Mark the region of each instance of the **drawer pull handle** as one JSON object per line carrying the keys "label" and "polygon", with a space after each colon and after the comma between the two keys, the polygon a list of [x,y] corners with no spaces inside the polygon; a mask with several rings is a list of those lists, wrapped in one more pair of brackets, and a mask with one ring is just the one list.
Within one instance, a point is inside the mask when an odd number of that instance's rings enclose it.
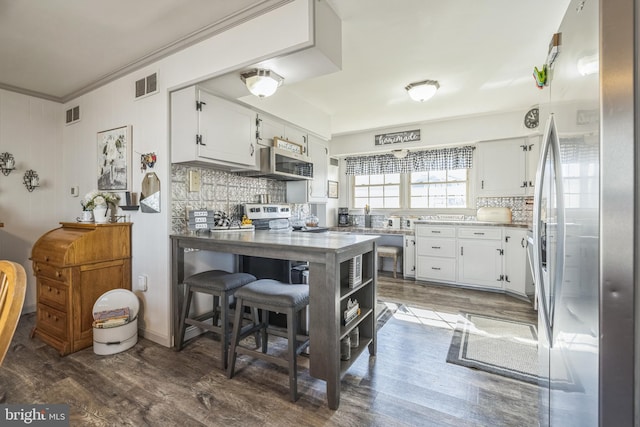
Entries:
{"label": "drawer pull handle", "polygon": [[438,230],[432,230],[431,232],[434,234],[439,234],[442,232]]}
{"label": "drawer pull handle", "polygon": [[49,261],[49,256],[45,256],[44,259],[45,257],[45,261]]}
{"label": "drawer pull handle", "polygon": [[51,292],[52,290],[52,289],[49,285],[48,287],[48,291]]}
{"label": "drawer pull handle", "polygon": [[437,267],[431,267],[432,270],[437,270],[438,271],[442,269],[438,267]]}
{"label": "drawer pull handle", "polygon": [[439,246],[432,246],[432,249],[441,249],[441,247]]}
{"label": "drawer pull handle", "polygon": [[482,232],[475,232],[472,234],[477,235],[483,235],[486,233]]}
{"label": "drawer pull handle", "polygon": [[56,275],[57,277],[61,277],[61,272],[57,271],[56,270]]}

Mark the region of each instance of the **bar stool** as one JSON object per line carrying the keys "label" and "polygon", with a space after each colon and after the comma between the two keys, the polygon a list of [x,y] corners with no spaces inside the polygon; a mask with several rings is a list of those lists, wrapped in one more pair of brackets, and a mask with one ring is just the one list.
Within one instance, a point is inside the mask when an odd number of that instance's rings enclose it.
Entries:
{"label": "bar stool", "polygon": [[[226,370],[227,364],[230,333],[229,323],[230,319],[229,310],[232,295],[240,288],[256,280],[255,276],[245,273],[231,273],[221,270],[210,270],[190,276],[184,280],[185,290],[185,297],[182,307],[179,327],[176,339],[176,346],[178,351],[182,349],[185,332],[188,325],[192,325],[215,333],[219,335],[221,343],[220,358],[220,367]],[[188,317],[194,292],[208,294],[213,296],[213,310],[194,317]],[[240,315],[242,310],[237,310]],[[254,321],[257,321],[257,313]],[[220,326],[217,325],[220,320]]]}
{"label": "bar stool", "polygon": [[[237,303],[227,370],[227,378],[233,378],[237,354],[245,354],[288,368],[289,380],[290,400],[294,403],[297,399],[297,356],[309,343],[309,337],[305,335],[299,335],[297,330],[298,326],[299,312],[309,304],[309,285],[303,284],[287,284],[271,279],[261,279],[241,287],[236,293]],[[288,338],[287,359],[267,354],[268,334]],[[262,310],[261,321],[250,328],[240,328],[240,316],[245,306]],[[252,349],[239,345],[241,339],[259,330],[262,336],[262,351]],[[268,325],[268,311],[272,311],[286,314],[287,322],[286,330]]]}
{"label": "bar stool", "polygon": [[[402,248],[394,246],[377,246],[377,256],[384,258],[384,257],[393,258],[394,265],[393,272],[394,278],[396,278],[397,267],[397,263],[398,257],[402,255]],[[382,261],[379,269],[382,270]]]}

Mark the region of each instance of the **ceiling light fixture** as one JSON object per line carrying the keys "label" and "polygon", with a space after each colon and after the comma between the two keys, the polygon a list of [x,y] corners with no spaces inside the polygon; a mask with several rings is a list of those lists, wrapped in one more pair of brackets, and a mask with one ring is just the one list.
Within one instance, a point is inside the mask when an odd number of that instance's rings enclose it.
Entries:
{"label": "ceiling light fixture", "polygon": [[401,159],[407,157],[409,150],[407,149],[395,149],[391,150],[391,152],[396,158]]}
{"label": "ceiling light fixture", "polygon": [[412,99],[416,101],[421,102],[425,101],[431,98],[436,92],[440,86],[438,82],[434,80],[426,80],[420,82],[412,83],[406,86],[405,88]]}
{"label": "ceiling light fixture", "polygon": [[267,69],[255,69],[241,74],[241,78],[250,92],[256,96],[261,98],[270,96],[274,94],[279,86],[281,85],[284,79],[283,77],[272,71]]}

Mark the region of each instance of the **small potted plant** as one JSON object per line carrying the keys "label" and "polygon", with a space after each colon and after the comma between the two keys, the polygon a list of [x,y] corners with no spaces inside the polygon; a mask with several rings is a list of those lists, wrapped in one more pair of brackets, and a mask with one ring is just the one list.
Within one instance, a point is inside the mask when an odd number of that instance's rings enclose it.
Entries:
{"label": "small potted plant", "polygon": [[112,216],[114,216],[121,198],[116,193],[104,192],[99,192],[94,190],[86,194],[81,203],[83,210],[83,222],[85,217],[84,212],[92,212],[95,222],[100,223],[109,222],[109,218],[107,215],[107,209],[110,208]]}

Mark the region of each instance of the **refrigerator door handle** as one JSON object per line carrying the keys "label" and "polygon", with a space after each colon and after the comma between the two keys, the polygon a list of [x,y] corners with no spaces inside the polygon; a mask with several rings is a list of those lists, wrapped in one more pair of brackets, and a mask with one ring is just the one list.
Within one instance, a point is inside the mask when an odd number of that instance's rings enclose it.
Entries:
{"label": "refrigerator door handle", "polygon": [[547,122],[537,170],[536,172],[533,213],[533,241],[534,239],[533,252],[534,278],[537,289],[538,301],[538,308],[542,315],[544,320],[545,330],[550,347],[553,347],[552,328],[550,318],[550,304],[547,303],[547,291],[545,288],[545,278],[542,268],[542,254],[543,238],[540,227],[541,227],[542,214],[541,209],[543,186],[547,159],[551,145],[551,135],[555,126],[553,113],[551,114]]}

